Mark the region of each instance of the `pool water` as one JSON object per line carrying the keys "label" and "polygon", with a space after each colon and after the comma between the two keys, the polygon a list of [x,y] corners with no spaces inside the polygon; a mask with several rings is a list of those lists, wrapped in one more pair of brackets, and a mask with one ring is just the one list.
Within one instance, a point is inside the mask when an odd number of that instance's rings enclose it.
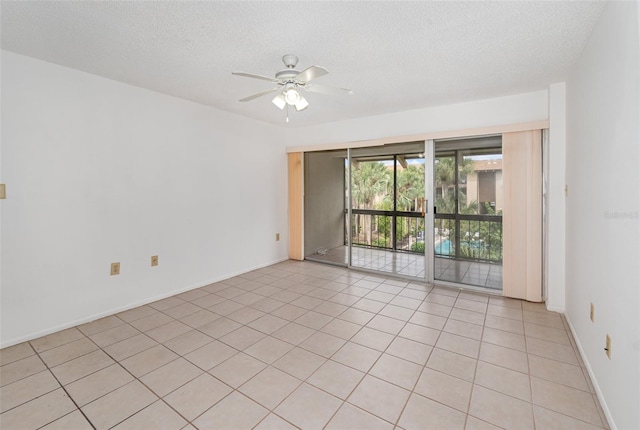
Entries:
{"label": "pool water", "polygon": [[435,253],[439,255],[450,255],[452,250],[451,241],[449,240],[445,240],[435,245]]}
{"label": "pool water", "polygon": [[[453,248],[452,244],[450,240],[445,240],[434,246],[436,255],[453,255]],[[471,248],[477,250],[482,250],[484,246],[480,243],[476,242],[461,242],[461,247],[465,247]]]}

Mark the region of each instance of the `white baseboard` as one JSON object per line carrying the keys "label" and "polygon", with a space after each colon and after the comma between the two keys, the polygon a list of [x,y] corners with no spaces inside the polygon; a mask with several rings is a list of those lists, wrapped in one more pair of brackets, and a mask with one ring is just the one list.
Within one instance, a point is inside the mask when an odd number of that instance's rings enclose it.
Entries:
{"label": "white baseboard", "polygon": [[573,337],[575,341],[584,364],[587,370],[598,399],[607,420],[607,423],[611,430],[618,430],[612,416],[594,373],[587,358],[583,348],[571,322],[567,314],[564,314],[566,320],[570,328]]}
{"label": "white baseboard", "polygon": [[549,311],[565,314],[565,310],[566,311],[564,307],[551,305],[547,302],[545,302],[546,308]]}
{"label": "white baseboard", "polygon": [[197,283],[197,284],[184,287],[136,302],[95,314],[76,320],[65,323],[23,336],[5,341],[0,342],[0,349],[8,347],[24,342],[32,340],[70,328],[125,311],[195,289],[203,287],[207,285],[237,276],[282,262],[288,260],[288,256],[262,264],[240,271],[231,273],[218,277]]}

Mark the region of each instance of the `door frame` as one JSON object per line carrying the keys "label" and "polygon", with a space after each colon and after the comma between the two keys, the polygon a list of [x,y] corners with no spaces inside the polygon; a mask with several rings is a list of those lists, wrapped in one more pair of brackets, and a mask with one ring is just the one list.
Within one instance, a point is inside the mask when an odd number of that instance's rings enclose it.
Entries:
{"label": "door frame", "polygon": [[425,281],[432,284],[434,283],[435,255],[435,249],[433,245],[435,237],[434,230],[434,213],[433,209],[434,205],[434,174],[435,152],[435,143],[433,139],[427,139],[425,143],[424,153],[425,159],[425,215]]}
{"label": "door frame", "polygon": [[[347,149],[380,146],[387,144],[400,143],[410,141],[424,141],[429,145],[433,145],[433,140],[448,139],[459,139],[486,135],[535,130],[545,130],[549,128],[549,119],[533,121],[463,129],[452,129],[420,133],[411,135],[400,135],[356,141],[346,141],[330,143],[308,144],[296,146],[287,146],[286,153],[289,157],[288,193],[289,211],[288,229],[289,243],[289,259],[302,260],[301,254],[304,224],[302,219],[303,213],[301,206],[303,190],[301,170],[292,169],[292,154],[339,149]],[[433,283],[433,257],[434,251],[425,246],[425,269],[425,278],[427,282]],[[427,224],[433,226],[433,210],[427,210],[425,216],[425,238],[430,237],[432,243],[434,234],[433,228],[426,229]],[[427,186],[425,181],[425,198],[429,208],[433,206],[433,191],[429,191],[433,186]],[[431,153],[432,160],[435,154],[432,147],[426,146],[425,151],[425,159]],[[425,175],[428,175],[429,167],[425,162]],[[431,182],[433,177],[431,173],[425,180]],[[446,281],[438,281],[439,284],[447,285]],[[465,286],[465,288],[473,290],[474,286]],[[492,292],[482,289],[484,293],[492,294]],[[452,287],[460,287],[456,283]],[[294,184],[300,181],[300,185]],[[548,228],[545,223],[544,228]]]}
{"label": "door frame", "polygon": [[[412,218],[419,220],[421,219],[424,225],[424,235],[425,251],[423,255],[427,256],[427,250],[431,248],[426,245],[433,242],[433,229],[428,229],[427,218],[429,203],[428,194],[434,192],[428,187],[432,187],[432,183],[426,179],[434,177],[432,173],[427,173],[433,171],[433,161],[426,150],[425,141],[417,141],[415,142],[396,142],[399,144],[422,144],[418,150],[424,161],[425,178],[424,187],[423,216],[407,216],[405,212],[397,210],[397,179],[398,157],[404,154],[414,154],[414,152],[390,151],[385,151],[390,154],[381,154],[380,156],[388,155],[393,162],[393,210],[388,212],[392,213],[390,223],[390,227],[393,231],[392,237],[394,242],[392,248],[389,252],[396,252],[397,240],[396,223],[397,215],[405,213],[405,217]],[[425,274],[424,277],[411,276],[398,273],[371,269],[359,266],[353,265],[353,244],[352,237],[353,207],[353,199],[352,186],[353,176],[352,149],[358,148],[347,148],[347,211],[347,268],[379,274],[388,275],[410,280],[428,280],[433,271],[427,267],[427,260],[424,261]],[[376,147],[383,147],[387,145],[376,145]]]}

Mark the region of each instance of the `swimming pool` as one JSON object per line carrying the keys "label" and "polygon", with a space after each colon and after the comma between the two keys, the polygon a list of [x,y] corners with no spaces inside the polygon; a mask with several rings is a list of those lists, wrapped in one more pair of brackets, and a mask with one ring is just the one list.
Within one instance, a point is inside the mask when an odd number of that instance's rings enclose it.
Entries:
{"label": "swimming pool", "polygon": [[438,255],[450,255],[452,250],[451,241],[449,240],[445,240],[435,245],[435,253]]}
{"label": "swimming pool", "polygon": [[[435,254],[440,255],[452,255],[454,252],[451,240],[445,240],[435,245]],[[470,248],[474,250],[480,250],[480,251],[484,250],[484,245],[480,242],[471,242],[471,243],[464,241],[460,241],[461,248]]]}

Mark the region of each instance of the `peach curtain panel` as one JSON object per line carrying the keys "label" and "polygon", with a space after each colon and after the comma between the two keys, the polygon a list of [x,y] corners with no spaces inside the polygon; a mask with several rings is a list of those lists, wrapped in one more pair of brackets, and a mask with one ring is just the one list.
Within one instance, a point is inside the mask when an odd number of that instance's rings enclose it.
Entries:
{"label": "peach curtain panel", "polygon": [[522,299],[534,302],[542,302],[542,140],[541,129],[521,132],[504,133],[502,138],[504,194],[503,217],[503,296]]}
{"label": "peach curtain panel", "polygon": [[302,152],[288,153],[288,197],[289,205],[288,209],[289,221],[289,258],[295,260],[304,260],[303,249],[303,163],[302,165],[303,156]]}

